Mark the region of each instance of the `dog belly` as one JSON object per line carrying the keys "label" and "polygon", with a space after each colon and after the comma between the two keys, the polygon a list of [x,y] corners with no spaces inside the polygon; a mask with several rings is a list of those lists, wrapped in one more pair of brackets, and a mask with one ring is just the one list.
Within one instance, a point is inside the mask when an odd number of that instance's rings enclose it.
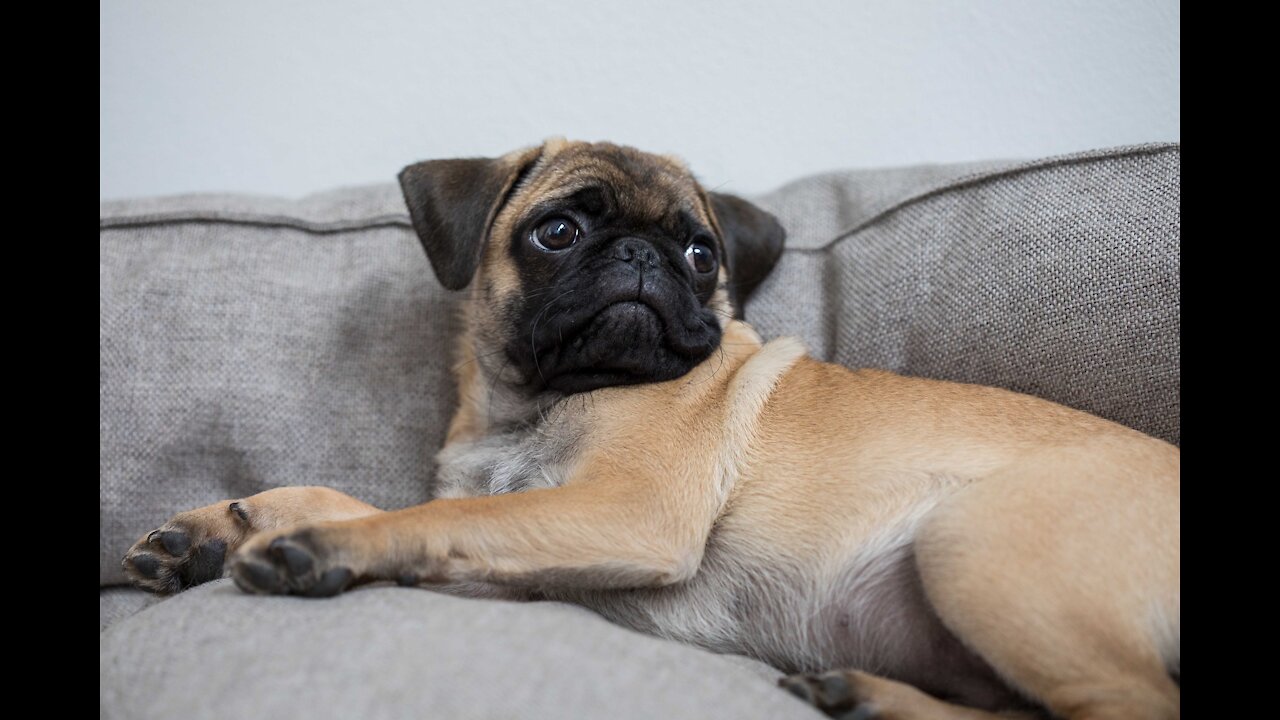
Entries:
{"label": "dog belly", "polygon": [[[910,527],[893,530],[867,540],[862,551],[833,565],[831,571],[816,570],[812,558],[780,563],[776,557],[761,563],[743,561],[741,549],[763,540],[758,537],[734,537],[735,532],[716,532],[711,538],[697,577],[685,584],[650,590],[558,593],[552,597],[584,605],[613,621],[645,633],[698,645],[716,652],[744,654],[762,660],[787,673],[852,667],[906,682],[934,695],[982,709],[1009,706],[1016,696],[982,659],[970,651],[940,622],[925,597],[915,567],[911,546]],[[721,550],[735,546],[734,554]]]}

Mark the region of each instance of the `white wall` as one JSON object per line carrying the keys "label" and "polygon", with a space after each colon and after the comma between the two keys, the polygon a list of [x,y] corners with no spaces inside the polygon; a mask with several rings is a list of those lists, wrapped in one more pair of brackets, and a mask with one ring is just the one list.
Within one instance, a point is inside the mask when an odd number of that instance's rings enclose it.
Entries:
{"label": "white wall", "polygon": [[558,134],[581,139],[606,139],[684,156],[705,183],[740,192],[762,191],[804,174],[826,169],[1033,156],[1122,144],[1180,138],[1178,0],[820,0],[816,1],[694,0],[618,3],[601,0],[467,0],[458,4],[395,0],[344,4],[310,0],[102,1],[101,9],[100,196],[105,198],[198,191],[228,191],[296,195],[343,185],[390,181],[406,163],[431,157],[493,155]]}

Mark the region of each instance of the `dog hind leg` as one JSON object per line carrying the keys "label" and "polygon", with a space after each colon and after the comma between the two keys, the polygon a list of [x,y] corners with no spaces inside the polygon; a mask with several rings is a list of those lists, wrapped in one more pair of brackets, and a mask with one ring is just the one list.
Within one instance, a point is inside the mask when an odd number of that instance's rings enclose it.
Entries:
{"label": "dog hind leg", "polygon": [[122,563],[127,576],[135,585],[159,593],[170,593],[222,577],[225,558],[247,540],[260,532],[275,530],[307,522],[350,519],[380,513],[378,509],[333,489],[321,487],[284,487],[270,490],[239,500],[227,500],[176,515],[160,527],[144,535],[127,553]]}
{"label": "dog hind leg", "polygon": [[1043,453],[965,487],[938,507],[920,528],[915,545],[916,560],[925,592],[943,623],[1014,687],[1066,720],[1179,718],[1181,690],[1169,676],[1180,664],[1179,618],[1180,558],[1178,453],[1154,444],[1137,452],[1105,446]]}
{"label": "dog hind leg", "polygon": [[833,717],[863,720],[1010,720],[1016,718],[1034,718],[1039,716],[1020,712],[994,713],[948,703],[933,697],[909,685],[855,670],[838,670],[817,674],[800,674],[788,676],[780,680],[779,684],[793,694]]}

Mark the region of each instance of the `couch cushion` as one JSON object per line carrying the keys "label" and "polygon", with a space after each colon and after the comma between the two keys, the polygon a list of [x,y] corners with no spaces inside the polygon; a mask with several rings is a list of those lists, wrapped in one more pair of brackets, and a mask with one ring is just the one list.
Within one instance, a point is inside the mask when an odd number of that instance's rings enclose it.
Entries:
{"label": "couch cushion", "polygon": [[166,598],[162,596],[156,595],[131,586],[109,586],[100,588],[100,631]]}
{"label": "couch cushion", "polygon": [[[290,200],[207,195],[103,203],[100,225],[100,584],[121,583],[119,561],[131,542],[175,512],[281,485],[322,483],[388,509],[427,500],[434,456],[455,401],[448,369],[460,293],[447,293],[435,282],[393,183]],[[818,357],[846,364],[1009,387],[1094,412],[1174,442],[1179,440],[1180,170],[1178,145],[1147,145],[1034,161],[830,173],[794,182],[755,200],[778,215],[789,231],[788,250],[745,310],[764,336],[799,335]]]}
{"label": "couch cushion", "polygon": [[360,589],[326,601],[244,595],[225,579],[188,591],[112,626],[100,636],[100,713],[102,718],[272,718],[276,720],[328,718],[582,718],[821,718],[819,713],[776,687],[776,671],[747,658],[716,655],[682,644],[641,635],[611,624],[585,609],[558,603],[521,603],[453,598],[429,591],[390,587]]}

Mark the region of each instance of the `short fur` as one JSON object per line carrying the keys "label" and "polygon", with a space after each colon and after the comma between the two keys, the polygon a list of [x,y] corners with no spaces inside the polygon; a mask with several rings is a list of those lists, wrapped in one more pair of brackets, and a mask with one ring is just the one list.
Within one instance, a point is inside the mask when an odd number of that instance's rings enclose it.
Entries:
{"label": "short fur", "polygon": [[[411,166],[401,176],[412,217],[440,280],[449,288],[470,285],[457,374],[461,402],[438,458],[439,500],[388,513],[324,488],[282,488],[180,514],[140,540],[125,559],[126,572],[141,586],[165,592],[220,576],[223,555],[237,584],[248,592],[329,595],[375,579],[442,586],[457,592],[573,601],[643,632],[757,657],[793,674],[783,686],[830,713],[887,718],[988,718],[995,712],[1051,713],[1068,719],[1179,717],[1180,613],[1179,449],[1098,417],[1004,390],[850,369],[813,360],[792,338],[764,343],[740,318],[741,304],[777,259],[783,237],[775,220],[745,201],[705,192],[678,161],[616,146],[554,141],[495,160],[439,161]],[[580,213],[586,232],[579,248],[547,254],[527,244],[529,229],[548,213]],[[680,247],[698,237],[713,237],[720,266],[712,281],[679,265]]]}

